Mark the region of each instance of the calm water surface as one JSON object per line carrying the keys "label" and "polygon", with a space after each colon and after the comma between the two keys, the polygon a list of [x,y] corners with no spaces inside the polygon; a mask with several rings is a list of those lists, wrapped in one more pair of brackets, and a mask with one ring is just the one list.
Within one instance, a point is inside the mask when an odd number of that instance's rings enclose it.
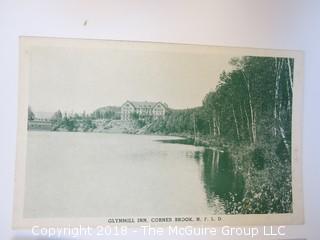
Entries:
{"label": "calm water surface", "polygon": [[28,138],[26,184],[24,213],[25,217],[87,217],[126,216],[168,216],[221,214],[225,212],[225,202],[234,185],[231,161],[226,153],[220,153],[204,147],[185,144],[179,142],[177,137],[138,135],[91,133],[51,132],[29,131]]}

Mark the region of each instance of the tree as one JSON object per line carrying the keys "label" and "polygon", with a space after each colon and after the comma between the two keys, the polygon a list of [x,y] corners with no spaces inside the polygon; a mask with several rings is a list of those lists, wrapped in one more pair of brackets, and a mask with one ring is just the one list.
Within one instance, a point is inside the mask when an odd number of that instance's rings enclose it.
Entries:
{"label": "tree", "polygon": [[35,119],[35,115],[32,110],[30,106],[28,108],[28,120],[34,120]]}
{"label": "tree", "polygon": [[60,110],[59,110],[55,112],[51,119],[53,122],[58,122],[62,120],[62,114]]}
{"label": "tree", "polygon": [[140,116],[139,115],[137,112],[133,112],[129,115],[132,115],[130,117],[134,120],[138,120]]}

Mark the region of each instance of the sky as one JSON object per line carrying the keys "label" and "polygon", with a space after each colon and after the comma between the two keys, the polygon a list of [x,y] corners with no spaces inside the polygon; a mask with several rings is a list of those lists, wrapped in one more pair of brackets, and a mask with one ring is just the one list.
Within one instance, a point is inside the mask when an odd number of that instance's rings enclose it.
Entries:
{"label": "sky", "polygon": [[214,90],[219,81],[219,76],[223,70],[230,70],[229,60],[232,56],[219,53],[212,53],[195,49],[187,52],[188,47],[178,50],[173,46],[164,44],[151,48],[135,48],[125,47],[120,46],[115,47],[90,47],[90,45],[80,46],[35,46],[30,49],[29,80],[29,106],[36,112],[54,112],[58,110],[72,112],[85,112],[89,113],[100,107],[107,106],[121,106],[126,100],[137,101],[159,101],[167,103],[170,108],[183,109],[201,106],[203,99],[207,93]]}

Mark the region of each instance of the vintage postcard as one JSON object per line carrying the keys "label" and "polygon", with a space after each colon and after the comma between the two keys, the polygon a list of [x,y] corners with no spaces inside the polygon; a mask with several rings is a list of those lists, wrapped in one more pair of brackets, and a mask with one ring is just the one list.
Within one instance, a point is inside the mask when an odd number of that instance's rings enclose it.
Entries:
{"label": "vintage postcard", "polygon": [[25,228],[33,226],[60,226],[118,224],[129,226],[137,226],[142,224],[161,225],[217,225],[296,224],[303,223],[302,160],[302,107],[303,85],[303,54],[297,51],[220,47],[197,45],[142,42],[20,37],[20,69],[14,215],[14,228]]}

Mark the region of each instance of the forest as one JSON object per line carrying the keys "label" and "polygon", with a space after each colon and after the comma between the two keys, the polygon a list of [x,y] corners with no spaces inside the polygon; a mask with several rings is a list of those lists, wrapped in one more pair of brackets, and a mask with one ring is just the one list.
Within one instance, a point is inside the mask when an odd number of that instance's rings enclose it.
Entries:
{"label": "forest", "polygon": [[147,128],[150,133],[177,135],[198,138],[212,146],[218,147],[229,152],[231,157],[235,173],[243,176],[246,190],[241,198],[234,198],[235,202],[229,206],[229,213],[245,213],[292,212],[291,163],[291,128],[293,84],[293,73],[294,63],[292,58],[260,57],[249,56],[231,59],[230,63],[233,67],[231,71],[221,73],[219,83],[215,90],[205,96],[201,107],[183,110],[170,110],[164,118],[155,121]]}

